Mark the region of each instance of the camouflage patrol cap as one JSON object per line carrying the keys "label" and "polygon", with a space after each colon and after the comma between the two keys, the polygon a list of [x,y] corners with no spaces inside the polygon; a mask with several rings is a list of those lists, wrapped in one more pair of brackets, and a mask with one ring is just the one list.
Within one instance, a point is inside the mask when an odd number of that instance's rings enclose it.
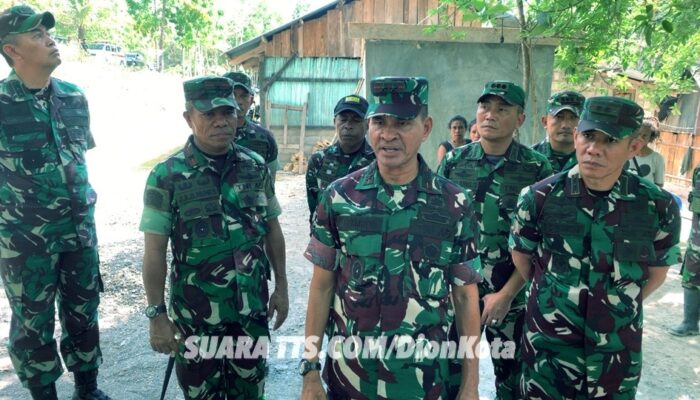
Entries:
{"label": "camouflage patrol cap", "polygon": [[639,105],[632,101],[621,97],[601,96],[589,98],[585,101],[579,123],[577,129],[578,133],[593,130],[599,130],[611,137],[621,139],[633,133],[639,129],[642,124],[644,116],[644,111]]}
{"label": "camouflage patrol cap", "polygon": [[345,96],[339,100],[334,109],[334,115],[338,115],[340,113],[344,111],[351,111],[357,114],[361,117],[364,118],[367,112],[368,107],[368,103],[366,99],[361,96],[352,94],[352,95]]}
{"label": "camouflage patrol cap", "polygon": [[246,74],[242,72],[228,72],[222,76],[232,80],[234,84],[234,88],[239,86],[249,92],[247,93],[253,94],[255,93],[253,89],[252,81],[250,77]]}
{"label": "camouflage patrol cap", "polygon": [[556,93],[555,93],[548,99],[547,108],[547,113],[553,116],[557,115],[561,110],[568,110],[575,114],[578,118],[581,114],[582,108],[585,101],[585,97],[579,93],[574,91],[561,91]]}
{"label": "camouflage patrol cap", "polygon": [[55,27],[55,17],[49,12],[37,13],[30,7],[26,5],[17,5],[4,10],[0,16],[0,39],[4,38],[8,35],[28,32],[36,29],[42,24],[47,30]]}
{"label": "camouflage patrol cap", "polygon": [[202,76],[183,82],[186,101],[191,101],[194,107],[201,112],[206,112],[218,107],[225,106],[240,110],[239,106],[233,98],[233,82],[228,78],[213,76]]}
{"label": "camouflage patrol cap", "polygon": [[507,81],[488,81],[485,86],[480,97],[478,98],[477,103],[480,103],[487,95],[494,95],[500,97],[507,103],[511,105],[516,105],[525,108],[526,95],[523,89],[515,83]]}
{"label": "camouflage patrol cap", "polygon": [[372,97],[369,105],[367,114],[365,118],[370,118],[377,115],[385,115],[392,116],[399,119],[413,119],[418,116],[422,107],[428,104],[429,83],[426,77],[403,77],[393,76],[391,77],[378,77],[371,80],[370,87]]}

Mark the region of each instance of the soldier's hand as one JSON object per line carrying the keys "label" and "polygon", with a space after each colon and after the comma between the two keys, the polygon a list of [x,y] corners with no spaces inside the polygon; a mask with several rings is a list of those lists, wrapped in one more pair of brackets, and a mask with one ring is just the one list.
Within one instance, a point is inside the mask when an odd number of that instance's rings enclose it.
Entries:
{"label": "soldier's hand", "polygon": [[309,371],[303,378],[303,384],[301,396],[301,400],[326,400],[327,397],[322,385],[319,371]]}
{"label": "soldier's hand", "polygon": [[510,308],[513,298],[503,293],[498,292],[485,295],[483,299],[484,308],[481,317],[481,324],[484,326],[496,326],[502,323]]}
{"label": "soldier's hand", "polygon": [[274,322],[273,330],[277,330],[283,323],[286,319],[288,314],[289,306],[288,294],[286,288],[281,288],[277,287],[270,297],[268,308],[268,321],[270,321],[276,312],[275,324]]}
{"label": "soldier's hand", "polygon": [[150,343],[153,350],[160,353],[169,354],[178,350],[178,344],[175,338],[176,334],[179,333],[178,329],[168,317],[167,314],[161,314],[151,320],[150,319],[149,335]]}

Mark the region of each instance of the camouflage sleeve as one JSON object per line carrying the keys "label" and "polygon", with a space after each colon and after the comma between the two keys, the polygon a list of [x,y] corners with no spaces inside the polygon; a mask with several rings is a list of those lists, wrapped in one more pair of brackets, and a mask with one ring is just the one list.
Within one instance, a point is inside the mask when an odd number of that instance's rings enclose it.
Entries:
{"label": "camouflage sleeve", "polygon": [[654,246],[656,253],[656,261],[653,266],[671,266],[681,263],[681,255],[679,243],[680,239],[681,221],[679,208],[677,204],[667,192],[664,197],[656,200],[657,210],[659,213],[659,227],[654,242]]}
{"label": "camouflage sleeve", "polygon": [[172,192],[158,172],[158,166],[152,170],[147,179],[143,200],[144,206],[141,220],[139,228],[141,232],[145,232],[169,236],[171,232],[172,214],[171,204]]}
{"label": "camouflage sleeve", "polygon": [[267,199],[267,203],[265,217],[266,220],[276,218],[282,213],[281,208],[275,194],[274,189],[274,184],[269,169],[265,167],[264,179],[263,177],[264,182],[263,182],[265,193]]}
{"label": "camouflage sleeve", "polygon": [[693,170],[692,177],[692,182],[690,190],[688,194],[688,207],[690,211],[692,211],[693,191],[697,182],[698,176],[699,174],[700,176],[700,165]]}
{"label": "camouflage sleeve", "polygon": [[307,202],[310,214],[309,219],[310,225],[313,225],[313,215],[318,202],[319,190],[317,178],[318,169],[320,168],[321,157],[319,153],[315,153],[310,156],[305,177],[306,181],[306,186]]}
{"label": "camouflage sleeve", "polygon": [[447,165],[448,161],[452,158],[453,152],[448,152],[443,158],[437,169],[437,175],[444,177],[448,179],[449,179],[449,170]]}
{"label": "camouflage sleeve", "polygon": [[452,257],[448,275],[451,284],[458,286],[462,286],[481,282],[481,265],[480,258],[476,249],[476,243],[478,242],[479,230],[477,219],[470,201],[471,195],[468,191],[464,191],[459,195],[464,197],[459,199],[459,205],[464,209],[461,219],[458,223]]}
{"label": "camouflage sleeve", "polygon": [[311,235],[311,239],[304,254],[305,257],[314,264],[331,271],[337,269],[336,260],[336,254],[339,244],[337,231],[331,207],[332,203],[331,198],[334,191],[330,189],[323,192],[320,199],[312,226]]}
{"label": "camouflage sleeve", "polygon": [[536,218],[537,214],[533,193],[530,187],[525,187],[520,193],[517,204],[517,210],[511,224],[511,230],[509,238],[509,248],[527,254],[533,254],[536,250],[538,245],[541,240],[541,234],[538,227]]}
{"label": "camouflage sleeve", "polygon": [[270,163],[275,163],[278,167],[279,165],[279,160],[278,162],[279,153],[278,146],[274,138],[274,134],[270,131],[269,130],[268,140],[270,149],[269,152],[269,159]]}

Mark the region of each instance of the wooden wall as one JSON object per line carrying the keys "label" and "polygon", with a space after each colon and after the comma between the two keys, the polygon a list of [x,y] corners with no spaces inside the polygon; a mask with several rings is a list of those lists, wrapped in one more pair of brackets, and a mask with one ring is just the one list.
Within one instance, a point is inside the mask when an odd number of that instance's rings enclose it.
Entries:
{"label": "wooden wall", "polygon": [[343,57],[360,58],[362,50],[361,39],[351,39],[348,34],[348,23],[355,22],[387,24],[432,25],[440,22],[459,27],[479,27],[479,22],[464,22],[462,13],[456,11],[454,7],[442,7],[437,14],[431,15],[430,10],[438,8],[438,0],[356,0],[330,10],[318,18],[298,23],[287,29],[274,35],[265,45],[265,57],[289,57],[295,51],[299,57]]}
{"label": "wooden wall", "polygon": [[[664,157],[666,170],[665,180],[676,184],[689,186],[691,181],[693,168],[700,163],[700,135],[695,135],[688,133],[678,133],[661,131],[660,141],[655,143],[652,147]],[[692,146],[692,159],[691,168],[683,175],[679,174],[682,161],[690,146]]]}

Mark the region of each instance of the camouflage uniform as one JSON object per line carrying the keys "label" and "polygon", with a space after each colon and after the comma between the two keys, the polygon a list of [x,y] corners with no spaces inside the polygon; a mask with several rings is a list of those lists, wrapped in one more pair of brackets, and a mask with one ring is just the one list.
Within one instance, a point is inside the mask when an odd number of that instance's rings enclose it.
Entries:
{"label": "camouflage uniform", "polygon": [[528,301],[522,356],[524,361],[522,389],[525,398],[580,399],[596,398],[615,399],[633,399],[641,372],[642,312],[641,289],[648,277],[648,266],[665,266],[679,263],[680,257],[678,244],[680,225],[678,208],[670,195],[650,183],[624,171],[610,193],[604,198],[593,195],[587,190],[576,166],[567,173],[558,174],[526,189],[521,194],[510,240],[512,249],[534,256],[534,276]]}
{"label": "camouflage uniform", "polygon": [[[185,337],[192,335],[213,335],[248,336],[254,339],[269,337],[266,317],[268,294],[269,262],[263,249],[267,221],[281,214],[268,170],[258,154],[237,145],[232,145],[223,161],[208,157],[197,148],[191,136],[184,148],[154,168],[147,180],[144,198],[144,210],[140,227],[142,231],[170,237],[173,260],[170,275],[171,288],[169,314]],[[178,378],[187,398],[207,399],[224,389],[231,398],[263,398],[266,364],[264,359],[186,360],[181,351],[176,358]]]}
{"label": "camouflage uniform", "polygon": [[[366,167],[334,182],[322,193],[310,242],[305,255],[311,262],[325,269],[337,272],[334,297],[328,323],[328,333],[332,336],[386,337],[390,341],[400,335],[408,335],[415,339],[423,334],[429,341],[446,342],[448,327],[454,317],[449,295],[449,284],[464,285],[479,282],[479,259],[475,251],[474,242],[477,232],[469,194],[450,182],[433,174],[419,155],[419,175],[408,185],[389,185],[383,182],[375,162]],[[430,399],[446,398],[448,373],[446,359],[397,359],[392,353],[385,357],[327,358],[323,372],[330,396],[334,399]]]}
{"label": "camouflage uniform", "polygon": [[[551,175],[551,166],[545,157],[513,140],[503,157],[494,164],[489,160],[480,142],[475,142],[458,148],[447,154],[438,168],[438,174],[469,190],[473,195],[475,214],[479,224],[480,234],[477,247],[484,270],[484,279],[479,285],[480,298],[488,294],[500,291],[516,269],[508,249],[508,236],[518,194],[522,188]],[[515,358],[509,360],[504,357],[493,358],[498,399],[516,398],[519,375],[519,347],[525,304],[525,290],[521,291],[511,302],[511,309],[499,325],[485,325],[486,336],[489,343],[500,340],[501,343],[514,342],[516,346]],[[455,376],[452,380],[454,390],[458,389],[459,377]],[[460,370],[459,365],[453,365],[452,369],[458,375]]]}
{"label": "camouflage uniform", "polygon": [[0,166],[2,173],[0,192],[0,271],[12,312],[8,350],[14,367],[24,386],[43,386],[51,384],[61,375],[62,369],[54,338],[54,301],[59,303],[59,317],[63,332],[60,349],[69,371],[88,371],[96,369],[101,363],[97,310],[102,283],[100,276],[94,215],[96,194],[89,183],[84,153],[95,146],[89,125],[90,121],[87,101],[78,86],[53,78],[46,88],[35,93],[27,88],[13,70],[0,84]]}
{"label": "camouflage uniform", "polygon": [[700,290],[700,165],[694,169],[692,179],[692,188],[688,196],[689,208],[693,215],[692,226],[682,267],[682,286],[687,289],[696,290]]}
{"label": "camouflage uniform", "polygon": [[278,147],[272,132],[247,118],[246,119],[244,125],[237,128],[235,142],[239,145],[247,148],[259,154],[265,161],[270,171],[273,181],[277,171],[280,169],[278,158]]}
{"label": "camouflage uniform", "polygon": [[319,194],[333,181],[350,173],[365,167],[371,163],[375,158],[373,150],[366,140],[362,147],[356,152],[352,154],[344,154],[338,143],[333,144],[327,148],[318,151],[310,156],[306,176],[307,203],[309,207],[310,215],[310,224],[313,225],[314,212],[318,203]]}
{"label": "camouflage uniform", "polygon": [[548,141],[544,140],[530,147],[534,150],[545,156],[548,160],[553,169],[553,173],[557,173],[568,170],[577,164],[577,161],[575,151],[571,153],[567,154],[556,151],[552,149],[551,145]]}

